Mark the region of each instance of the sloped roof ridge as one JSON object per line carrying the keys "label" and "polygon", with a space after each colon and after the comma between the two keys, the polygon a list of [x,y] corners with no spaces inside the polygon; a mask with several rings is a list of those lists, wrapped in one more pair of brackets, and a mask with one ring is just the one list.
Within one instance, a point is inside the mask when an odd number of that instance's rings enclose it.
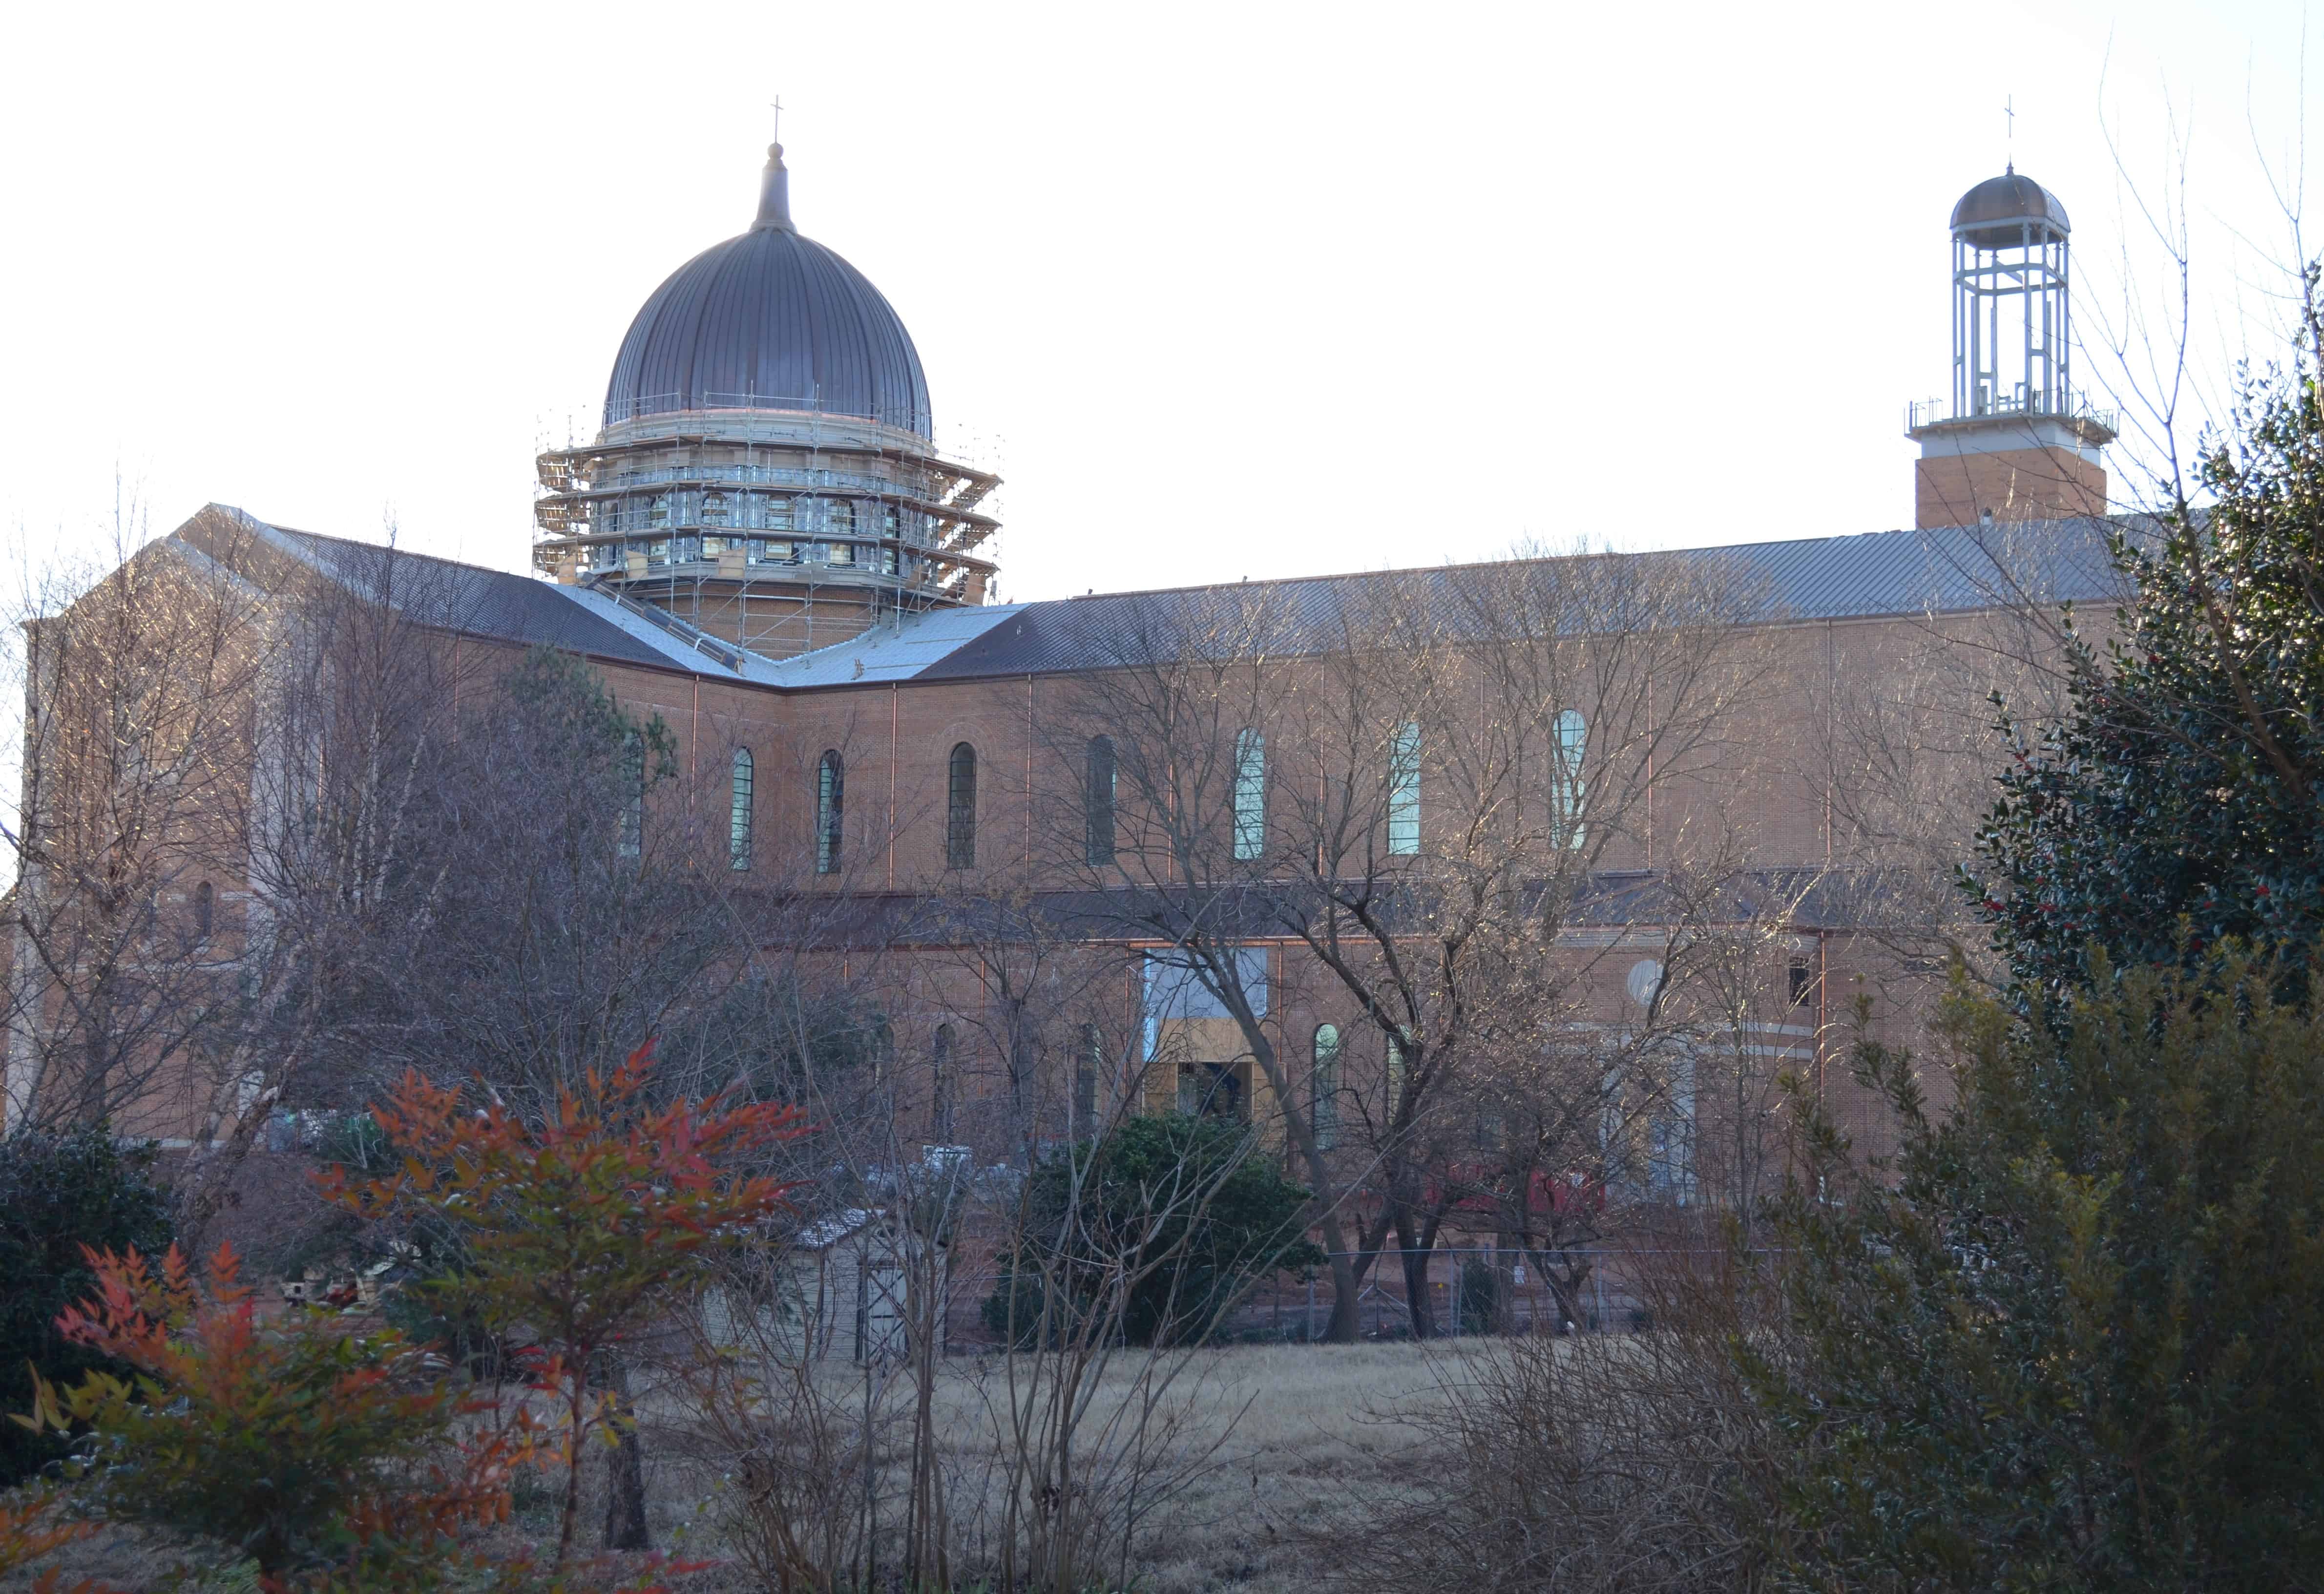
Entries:
{"label": "sloped roof ridge", "polygon": [[1609,548],[1500,557],[1472,560],[1447,560],[1434,565],[1402,566],[1143,588],[1116,589],[1023,601],[1013,606],[1022,608],[1100,600],[1181,596],[1259,587],[1289,587],[1401,576],[1426,576],[1455,572],[1480,572],[1542,564],[1600,558],[1681,557],[1727,555],[1744,557],[1778,552],[1799,553],[1835,547],[1863,548],[1886,539],[1926,538],[1996,530],[2016,533],[2037,532],[2045,528],[2086,527],[2102,522],[2138,519],[2131,516],[2072,516],[1997,523],[1994,526],[1895,527],[1870,531],[1831,533],[1815,537],[1765,539],[1756,541],[1628,550]]}
{"label": "sloped roof ridge", "polygon": [[213,502],[204,508],[232,515],[251,529],[299,538],[365,552],[384,552],[458,570],[527,581],[544,586],[554,585],[532,575],[417,551],[393,542],[383,542],[318,532],[263,520],[236,506]]}
{"label": "sloped roof ridge", "polygon": [[540,645],[620,662],[735,679],[738,673],[661,630],[627,614],[608,600],[526,575],[406,549],[398,545],[337,537],[269,522],[235,506],[212,503],[203,512],[220,513],[300,563],[343,586],[356,576],[355,571],[336,567],[339,556],[385,555],[395,560],[415,560],[442,574],[460,590],[456,602],[442,589],[432,592],[435,612],[413,614],[421,623],[527,646]]}

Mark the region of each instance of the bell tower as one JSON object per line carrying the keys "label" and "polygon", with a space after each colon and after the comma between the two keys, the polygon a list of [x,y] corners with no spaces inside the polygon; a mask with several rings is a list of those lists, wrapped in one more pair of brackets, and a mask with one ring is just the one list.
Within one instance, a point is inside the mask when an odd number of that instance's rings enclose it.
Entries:
{"label": "bell tower", "polygon": [[1915,470],[1915,521],[1921,528],[2104,514],[2107,506],[2107,478],[2101,450],[2116,437],[2114,415],[2093,409],[2071,383],[2070,222],[2059,198],[2013,168],[2002,175],[1980,183],[1963,196],[1952,211],[1952,360],[1950,401],[1930,400],[1910,406],[1905,434],[1921,446]]}

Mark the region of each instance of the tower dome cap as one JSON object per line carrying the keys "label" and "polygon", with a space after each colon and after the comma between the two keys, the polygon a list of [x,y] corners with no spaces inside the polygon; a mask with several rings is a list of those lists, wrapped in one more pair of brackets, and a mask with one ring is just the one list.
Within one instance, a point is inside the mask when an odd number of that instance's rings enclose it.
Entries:
{"label": "tower dome cap", "polygon": [[2061,234],[2070,233],[2070,226],[2065,207],[2056,197],[2030,178],[2015,173],[2013,167],[2002,175],[1981,181],[1961,197],[1952,210],[1950,225],[1954,236],[1980,248],[2000,248],[2021,242],[2025,224],[2043,225]]}

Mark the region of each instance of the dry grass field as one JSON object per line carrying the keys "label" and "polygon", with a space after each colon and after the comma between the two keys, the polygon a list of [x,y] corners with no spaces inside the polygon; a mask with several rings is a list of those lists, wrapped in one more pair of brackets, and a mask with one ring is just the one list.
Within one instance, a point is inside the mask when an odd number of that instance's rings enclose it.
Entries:
{"label": "dry grass field", "polygon": [[[1260,1594],[1312,1589],[1340,1571],[1360,1571],[1384,1498],[1409,1498],[1430,1474],[1431,1457],[1412,1416],[1439,1404],[1464,1375],[1471,1353],[1457,1344],[1232,1347],[1191,1354],[1176,1370],[1167,1398],[1179,1422],[1149,1465],[1169,1496],[1143,1521],[1131,1543],[1130,1582],[1151,1594],[1187,1594],[1229,1589]],[[945,1365],[935,1402],[951,1511],[964,1558],[974,1567],[992,1552],[984,1529],[1001,1515],[1008,1366],[1001,1359],[958,1358]],[[658,1541],[710,1558],[725,1549],[706,1507],[719,1484],[686,1458],[683,1438],[670,1433],[649,1468]],[[1100,1433],[1133,1396],[1143,1352],[1114,1360],[1093,1392],[1082,1433]],[[700,1594],[755,1588],[738,1568],[703,1575]],[[834,1392],[860,1390],[860,1372],[837,1363],[827,1372]]]}
{"label": "dry grass field", "polygon": [[[1464,1375],[1471,1353],[1457,1343],[1425,1348],[1402,1343],[1349,1347],[1240,1347],[1195,1353],[1183,1365],[1169,1397],[1183,1418],[1152,1464],[1176,1491],[1147,1518],[1132,1542],[1130,1582],[1148,1594],[1193,1594],[1215,1589],[1271,1594],[1312,1589],[1361,1569],[1383,1499],[1411,1497],[1433,1470],[1427,1442],[1409,1419],[1438,1403]],[[953,1511],[967,1558],[979,1560],[978,1523],[997,1517],[1008,1366],[999,1359],[960,1358],[945,1365],[936,1404]],[[723,1479],[691,1449],[678,1413],[668,1405],[648,1417],[648,1484],[656,1543],[696,1557],[727,1562],[678,1585],[696,1594],[727,1594],[761,1586],[730,1558],[716,1520]],[[75,1573],[101,1575],[128,1588],[149,1587],[172,1559],[166,1547],[131,1534],[112,1534],[69,1557]],[[1117,1359],[1094,1390],[1084,1428],[1101,1427],[1129,1394],[1143,1353]],[[553,1538],[555,1481],[545,1478],[521,1492],[516,1528],[528,1539]],[[860,1372],[841,1362],[824,1375],[834,1396],[860,1390]],[[217,1590],[252,1587],[246,1568],[214,1574],[196,1586]],[[591,1543],[600,1506],[594,1501],[583,1530]]]}
{"label": "dry grass field", "polygon": [[[1430,1465],[1420,1434],[1406,1420],[1417,1410],[1443,1400],[1446,1383],[1461,1378],[1466,1357],[1459,1349],[1392,1345],[1238,1347],[1200,1356],[1185,1370],[1193,1419],[1175,1448],[1187,1460],[1209,1460],[1177,1498],[1139,1533],[1132,1554],[1135,1581],[1153,1594],[1235,1589],[1259,1594],[1314,1588],[1327,1561],[1337,1570],[1358,1566],[1382,1496],[1409,1496]],[[959,1444],[998,1443],[991,1427],[971,1420],[961,1424]],[[1118,1363],[1093,1411],[1121,1397],[1127,1378]],[[962,1415],[971,1417],[973,1390],[961,1379]]]}

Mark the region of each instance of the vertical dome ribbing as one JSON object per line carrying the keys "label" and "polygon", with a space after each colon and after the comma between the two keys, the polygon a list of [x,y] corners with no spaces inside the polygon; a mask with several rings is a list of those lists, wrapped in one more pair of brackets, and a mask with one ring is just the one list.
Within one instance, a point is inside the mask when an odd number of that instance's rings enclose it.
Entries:
{"label": "vertical dome ribbing", "polygon": [[773,145],[764,175],[759,215],[751,230],[712,247],[680,267],[648,299],[623,339],[608,387],[604,419],[608,425],[663,412],[722,409],[799,410],[863,418],[928,438],[933,432],[925,374],[908,331],[884,296],[839,254],[799,235],[790,221],[780,145]]}

